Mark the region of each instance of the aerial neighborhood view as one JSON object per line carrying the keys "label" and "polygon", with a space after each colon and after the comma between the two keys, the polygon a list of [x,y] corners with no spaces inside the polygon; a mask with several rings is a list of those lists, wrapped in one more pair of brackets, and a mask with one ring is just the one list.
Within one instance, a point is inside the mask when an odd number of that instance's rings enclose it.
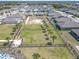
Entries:
{"label": "aerial neighborhood view", "polygon": [[62,0],[56,1],[51,0],[43,1],[25,1],[19,1],[11,0],[13,1],[0,0],[0,59],[79,59],[79,1],[66,1]]}

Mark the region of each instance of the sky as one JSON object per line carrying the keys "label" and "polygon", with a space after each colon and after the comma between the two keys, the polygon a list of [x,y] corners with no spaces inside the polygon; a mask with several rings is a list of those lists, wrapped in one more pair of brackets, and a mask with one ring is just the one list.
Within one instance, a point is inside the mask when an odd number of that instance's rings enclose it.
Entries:
{"label": "sky", "polygon": [[79,1],[79,0],[0,0],[1,1]]}

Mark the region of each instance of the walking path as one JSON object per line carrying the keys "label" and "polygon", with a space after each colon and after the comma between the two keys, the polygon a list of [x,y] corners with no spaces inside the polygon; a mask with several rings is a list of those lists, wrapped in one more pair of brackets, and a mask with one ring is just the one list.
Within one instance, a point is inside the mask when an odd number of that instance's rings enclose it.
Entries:
{"label": "walking path", "polygon": [[29,15],[26,20],[25,24],[27,24],[29,20]]}

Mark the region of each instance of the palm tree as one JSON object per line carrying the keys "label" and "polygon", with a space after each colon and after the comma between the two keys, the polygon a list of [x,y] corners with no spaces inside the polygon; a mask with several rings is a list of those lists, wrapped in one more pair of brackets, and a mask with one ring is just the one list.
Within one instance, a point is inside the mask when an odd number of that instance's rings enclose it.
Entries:
{"label": "palm tree", "polygon": [[54,45],[54,42],[57,37],[54,35],[52,36],[53,42]]}
{"label": "palm tree", "polygon": [[47,45],[52,45],[52,42],[47,42],[46,46]]}

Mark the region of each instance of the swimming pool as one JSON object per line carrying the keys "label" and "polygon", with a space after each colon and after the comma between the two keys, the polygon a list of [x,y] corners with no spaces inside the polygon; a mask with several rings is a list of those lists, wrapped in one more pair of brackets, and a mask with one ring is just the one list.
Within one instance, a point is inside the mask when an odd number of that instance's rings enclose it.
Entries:
{"label": "swimming pool", "polygon": [[15,59],[15,58],[11,56],[11,55],[6,53],[0,52],[0,59]]}

